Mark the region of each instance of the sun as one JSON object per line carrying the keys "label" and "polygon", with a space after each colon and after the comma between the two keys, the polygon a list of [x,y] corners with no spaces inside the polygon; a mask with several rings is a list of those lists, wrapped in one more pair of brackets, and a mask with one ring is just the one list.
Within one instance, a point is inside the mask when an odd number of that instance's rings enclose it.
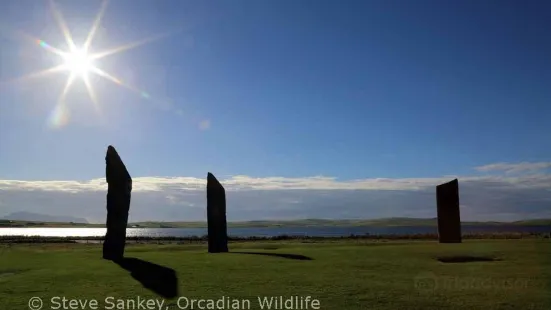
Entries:
{"label": "sun", "polygon": [[86,77],[90,71],[92,71],[94,67],[93,65],[93,61],[88,53],[83,49],[76,49],[71,52],[64,55],[63,57],[65,69],[68,70],[71,74],[76,75],[82,77]]}
{"label": "sun", "polygon": [[91,44],[98,29],[107,6],[108,0],[103,0],[99,11],[94,21],[91,29],[82,45],[76,45],[70,32],[60,12],[57,8],[54,0],[50,0],[50,9],[64,37],[67,44],[68,50],[63,50],[53,46],[38,38],[23,33],[24,38],[29,39],[47,51],[53,53],[61,58],[61,64],[48,69],[32,73],[17,79],[14,81],[21,81],[33,78],[43,77],[50,74],[62,71],[68,71],[70,74],[62,90],[52,116],[54,127],[60,127],[67,122],[62,120],[68,120],[65,98],[75,80],[82,80],[93,104],[98,112],[100,112],[100,106],[95,94],[90,77],[91,74],[96,75],[106,79],[118,85],[135,92],[145,99],[151,99],[148,93],[130,85],[99,67],[96,62],[102,58],[123,52],[168,36],[168,33],[161,34],[123,45],[105,51],[94,53],[90,53]]}

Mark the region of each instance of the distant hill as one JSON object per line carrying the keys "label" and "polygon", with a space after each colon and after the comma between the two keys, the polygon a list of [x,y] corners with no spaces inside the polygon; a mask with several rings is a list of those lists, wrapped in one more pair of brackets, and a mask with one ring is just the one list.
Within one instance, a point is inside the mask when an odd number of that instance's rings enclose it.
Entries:
{"label": "distant hill", "polygon": [[87,219],[68,216],[55,216],[35,213],[27,212],[15,212],[3,217],[2,219],[16,221],[41,222],[57,222],[57,223],[61,222],[70,223],[68,222],[77,223],[88,224]]}
{"label": "distant hill", "polygon": [[[279,227],[326,227],[330,226],[337,227],[370,226],[382,227],[405,226],[437,226],[437,218],[397,218],[369,219],[350,219],[346,220],[316,219],[286,220],[266,220],[246,221],[228,222],[228,227],[254,227],[258,228]],[[88,224],[86,219],[62,216],[52,216],[23,212],[18,212],[11,214],[4,219],[0,219],[0,227],[105,227],[104,223]],[[186,222],[180,221],[168,222],[148,221],[146,222],[135,222],[129,223],[127,227],[134,228],[206,228],[208,224],[204,221]],[[530,219],[521,221],[505,222],[488,221],[484,222],[461,222],[462,226],[551,226],[551,219]]]}
{"label": "distant hill", "polygon": [[[228,227],[310,227],[331,226],[338,227],[365,226],[390,227],[395,226],[437,226],[437,218],[384,218],[382,219],[356,219],[342,220],[320,219],[282,220],[263,220],[232,222],[228,222]],[[144,222],[129,223],[129,227],[156,228],[203,228],[207,227],[207,222],[157,222],[150,221]],[[551,219],[539,219],[537,220],[527,220],[511,222],[497,222],[493,221],[483,222],[462,222],[462,226],[514,226],[521,225],[528,226],[532,225],[537,226],[551,226]]]}

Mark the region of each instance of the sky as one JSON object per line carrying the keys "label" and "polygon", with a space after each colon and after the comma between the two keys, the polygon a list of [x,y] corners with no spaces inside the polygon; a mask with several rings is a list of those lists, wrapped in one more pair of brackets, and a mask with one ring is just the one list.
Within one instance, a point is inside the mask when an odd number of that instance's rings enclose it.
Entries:
{"label": "sky", "polygon": [[[105,220],[105,154],[108,144],[116,148],[134,180],[130,220],[204,220],[206,216],[206,172],[214,173],[228,191],[228,220],[327,218],[436,217],[435,185],[459,178],[462,220],[513,220],[551,216],[551,2],[547,1],[469,0],[461,1],[396,0],[382,1],[181,1],[177,0],[57,1],[0,1],[0,216],[20,211],[83,217],[94,223]],[[75,75],[72,84],[64,90],[74,71],[66,70],[28,78],[29,74],[63,64],[65,59],[52,51],[71,51],[58,21],[63,20],[78,50],[84,46],[91,29],[97,26],[89,46],[89,55],[115,52],[93,60],[98,71]]]}

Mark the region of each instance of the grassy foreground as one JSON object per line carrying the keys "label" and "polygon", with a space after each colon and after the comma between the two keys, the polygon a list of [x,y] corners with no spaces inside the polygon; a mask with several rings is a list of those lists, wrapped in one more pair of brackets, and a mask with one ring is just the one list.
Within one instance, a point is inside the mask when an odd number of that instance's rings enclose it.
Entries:
{"label": "grassy foreground", "polygon": [[[175,245],[128,245],[125,255],[174,269],[178,279],[178,297],[164,299],[143,286],[129,271],[112,262],[101,260],[101,244],[0,244],[0,309],[29,309],[29,299],[35,296],[43,299],[43,309],[159,309],[160,302],[164,302],[160,309],[209,309],[207,303],[191,305],[191,299],[210,299],[216,301],[225,298],[225,307],[212,309],[261,309],[258,298],[283,296],[284,300],[292,296],[307,297],[319,300],[319,309],[538,309],[551,309],[551,241],[544,239],[523,240],[468,240],[461,244],[441,244],[425,241],[379,241],[351,240],[327,242],[282,241],[267,241],[229,244],[232,252],[255,252],[260,254],[248,255],[241,253],[207,254],[205,244]],[[457,263],[443,263],[435,259],[440,256],[453,257],[470,255],[496,259],[496,261]],[[261,253],[302,255],[312,260],[300,260],[287,257],[260,255]],[[276,309],[307,309],[296,302],[292,308],[283,306]],[[79,300],[80,304],[62,303],[62,298]],[[239,307],[232,308],[231,300],[240,302]],[[138,302],[147,299],[158,299],[148,304]],[[60,297],[53,303],[51,297]]]}

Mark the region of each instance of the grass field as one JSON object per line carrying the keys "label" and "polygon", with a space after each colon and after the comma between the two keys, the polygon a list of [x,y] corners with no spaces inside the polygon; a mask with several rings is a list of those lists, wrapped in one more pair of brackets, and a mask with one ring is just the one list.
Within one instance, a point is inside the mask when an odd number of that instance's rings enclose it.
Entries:
{"label": "grass field", "polygon": [[[159,309],[159,304],[136,303],[146,299],[164,300],[161,309],[208,309],[209,303],[191,303],[191,299],[210,299],[216,301],[224,297],[224,309],[232,309],[233,302],[239,302],[237,309],[261,309],[257,298],[283,296],[284,300],[291,296],[303,297],[302,310],[317,304],[303,302],[306,296],[319,300],[319,309],[514,309],[551,309],[551,241],[543,239],[525,240],[469,240],[461,244],[442,244],[424,241],[360,241],[308,242],[300,241],[231,243],[231,252],[253,252],[258,254],[233,253],[219,254],[207,254],[205,244],[183,245],[128,245],[126,251],[127,261],[120,265],[101,259],[101,244],[0,244],[0,309],[29,309],[28,302],[34,296],[42,298],[44,309]],[[453,257],[469,256],[491,258],[496,261],[444,263],[437,260],[438,256]],[[173,295],[177,283],[177,297],[164,298],[159,295]],[[290,308],[284,306],[276,309],[301,309],[299,303]],[[120,299],[124,304],[114,303]]]}

